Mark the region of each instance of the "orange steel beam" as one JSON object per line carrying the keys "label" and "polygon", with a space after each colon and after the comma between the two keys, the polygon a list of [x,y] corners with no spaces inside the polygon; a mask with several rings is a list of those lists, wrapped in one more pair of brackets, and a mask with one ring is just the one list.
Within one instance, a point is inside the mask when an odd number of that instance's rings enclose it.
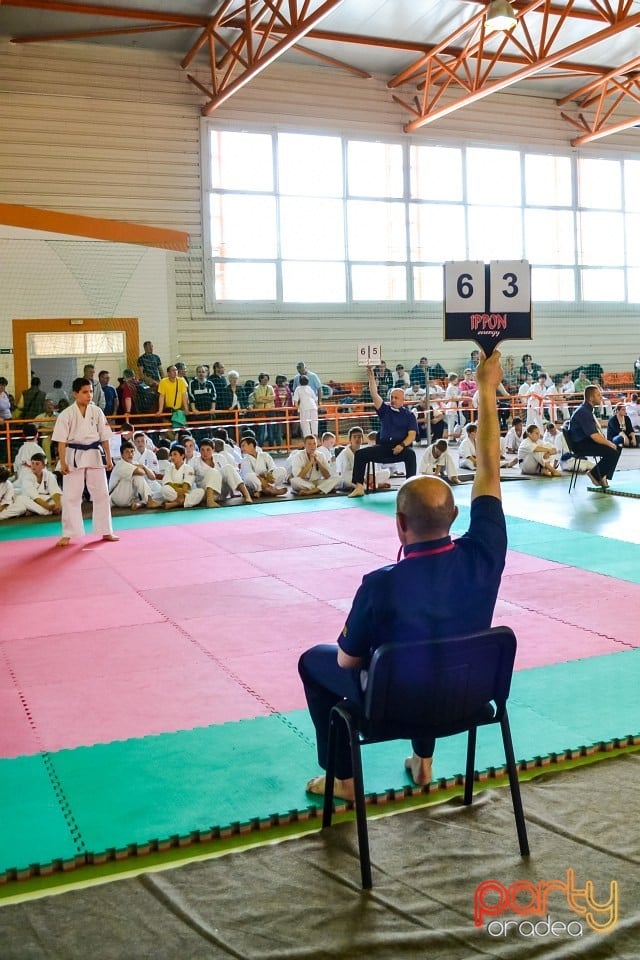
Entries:
{"label": "orange steel beam", "polygon": [[[480,38],[467,46],[474,56],[479,56],[485,41],[483,16],[484,12],[471,18],[462,28],[458,28],[451,36],[436,47],[437,54],[432,52],[418,62],[423,69],[430,63],[431,67],[425,78],[425,91],[416,116],[416,109],[399,98],[393,97],[416,117],[403,127],[406,132],[411,132],[425,125],[450,114],[461,108],[560,64],[566,69],[567,59],[599,43],[633,27],[640,26],[640,14],[629,15],[627,4],[610,20],[611,11],[607,8],[602,14],[607,26],[588,37],[550,53],[549,44],[561,33],[555,27],[547,37],[546,27],[542,32],[535,57],[528,64],[504,77],[489,82],[487,70],[477,88],[468,90],[468,81],[458,75],[461,61],[446,63],[439,55],[447,56],[447,45],[473,26],[480,31]],[[448,88],[456,84],[464,90],[464,95],[437,109],[434,103],[430,102],[429,87],[437,81],[439,85],[438,100],[441,95],[443,87]],[[535,0],[517,12],[520,22],[527,13],[537,12],[543,13],[551,7],[549,0]],[[417,63],[387,84],[392,88],[403,78],[408,79],[415,76]],[[564,15],[571,11],[573,4],[571,0],[563,10]],[[491,66],[501,61],[496,57]],[[506,33],[506,43],[511,37]],[[545,48],[547,52],[541,52],[541,48]]]}
{"label": "orange steel beam", "polygon": [[[571,94],[557,101],[558,105],[562,106],[570,101],[576,101],[579,110],[578,121],[563,112],[560,115],[568,122],[583,131],[583,135],[571,141],[574,147],[598,140],[638,125],[640,118],[625,118],[614,124],[609,122],[621,105],[629,100],[640,104],[640,74],[637,70],[640,66],[640,57],[636,57],[597,80],[585,85]],[[592,116],[587,117],[585,110],[596,105]]]}
{"label": "orange steel beam", "polygon": [[314,51],[305,47],[300,44],[296,44],[293,49],[319,61],[346,71],[355,75],[363,79],[372,79],[372,74],[367,72],[322,53]]}
{"label": "orange steel beam", "polygon": [[[310,0],[304,0],[301,8],[296,11],[295,23],[291,23],[289,32],[281,39],[275,42],[269,50],[263,53],[264,41],[254,57],[249,37],[252,29],[251,21],[246,22],[240,38],[244,47],[231,46],[225,44],[233,61],[227,70],[222,82],[218,83],[216,96],[207,104],[202,107],[202,114],[207,117],[235,93],[302,39],[317,24],[341,5],[345,0],[325,0],[314,12],[309,13]],[[270,11],[272,20],[281,15],[282,5],[280,0],[264,0],[256,14],[250,8],[257,5],[247,1],[247,12],[259,23]],[[233,67],[240,62],[246,62],[247,66],[239,76],[233,78]],[[217,39],[222,39],[219,35],[219,31],[215,31]],[[216,90],[216,81],[211,84]]]}
{"label": "orange steel beam", "polygon": [[[606,3],[602,5],[598,4],[598,8],[600,12],[593,11],[583,8],[572,8],[568,13],[565,6],[549,4],[548,9],[549,14],[559,16],[566,14],[570,19],[583,20],[601,22],[603,18],[602,10]],[[525,10],[527,5],[526,0],[511,0],[511,5],[515,12]],[[476,5],[481,2],[485,4],[485,8],[489,6],[490,0],[460,0],[461,3],[472,3]],[[632,5],[628,0],[623,6],[628,8]],[[611,18],[613,19],[615,15],[612,13]]]}
{"label": "orange steel beam", "polygon": [[[172,25],[150,25],[137,27],[115,28],[87,31],[78,31],[52,35],[48,35],[15,37],[10,39],[11,43],[21,44],[76,40],[121,35],[125,35],[183,29],[194,29],[190,26],[170,24]],[[4,0],[0,0],[1,5]]]}
{"label": "orange steel beam", "polygon": [[7,6],[68,13],[119,18],[123,19],[144,20],[196,27],[206,27],[209,17],[188,15],[143,9],[132,9],[123,7],[105,6],[75,2],[68,2],[68,0],[1,0],[1,6]]}

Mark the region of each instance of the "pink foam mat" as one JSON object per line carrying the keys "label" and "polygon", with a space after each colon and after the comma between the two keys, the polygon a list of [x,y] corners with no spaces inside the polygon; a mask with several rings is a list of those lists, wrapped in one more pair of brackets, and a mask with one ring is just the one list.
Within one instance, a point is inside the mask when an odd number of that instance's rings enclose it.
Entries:
{"label": "pink foam mat", "polygon": [[25,754],[32,754],[40,751],[41,747],[33,727],[30,722],[17,690],[2,690],[2,723],[0,723],[0,757],[15,757]]}
{"label": "pink foam mat", "polygon": [[218,665],[212,661],[198,668],[172,666],[143,674],[139,672],[132,678],[122,675],[107,678],[86,675],[81,685],[73,681],[52,685],[31,685],[25,695],[44,750],[54,751],[64,748],[113,741],[243,719],[267,714],[269,709]]}
{"label": "pink foam mat", "polygon": [[225,553],[217,557],[195,558],[190,561],[184,558],[180,559],[164,558],[148,559],[146,563],[125,567],[122,576],[137,590],[144,590],[161,588],[176,593],[187,586],[200,585],[204,588],[208,584],[215,584],[228,581],[259,577],[264,573],[258,566],[241,557]]}
{"label": "pink foam mat", "polygon": [[321,576],[317,571],[306,569],[300,569],[279,574],[279,579],[311,597],[325,601],[348,598],[352,599],[362,580],[363,576],[381,564],[373,558],[373,562],[339,568],[321,570]]}
{"label": "pink foam mat", "polygon": [[224,610],[235,604],[244,609],[251,604],[268,612],[275,610],[284,618],[288,604],[309,602],[313,598],[281,581],[264,575],[252,578],[227,582],[213,590],[201,584],[184,587],[172,593],[166,590],[153,589],[144,591],[142,595],[159,614],[159,618],[167,617],[178,622],[182,619],[205,617],[210,617],[213,626],[218,617],[221,625],[224,621]]}
{"label": "pink foam mat", "polygon": [[257,652],[240,657],[231,657],[228,662],[228,666],[239,678],[253,689],[276,710],[280,712],[302,709],[307,705],[297,667],[299,656],[310,644],[300,643],[295,647],[278,651],[277,657],[265,652]]}
{"label": "pink foam mat", "polygon": [[284,549],[245,555],[245,559],[250,559],[255,566],[269,573],[274,573],[278,576],[299,570],[306,570],[312,572],[331,570],[337,566],[343,567],[369,564],[371,570],[379,565],[377,558],[366,550],[340,543],[311,546],[294,549]]}
{"label": "pink foam mat", "polygon": [[137,624],[162,621],[163,617],[132,590],[115,594],[100,596],[87,596],[78,584],[79,595],[72,599],[68,598],[3,605],[2,610],[3,628],[7,636],[14,639],[25,637],[47,637],[67,632],[83,633],[98,628],[123,629]]}
{"label": "pink foam mat", "polygon": [[530,575],[524,574],[505,577],[501,583],[500,597],[523,610],[544,612],[558,621],[564,622],[605,637],[615,637],[619,642],[635,647],[640,645],[640,634],[635,617],[625,615],[624,610],[640,610],[640,585],[618,580],[602,575],[556,564],[555,569],[537,572],[534,584]]}

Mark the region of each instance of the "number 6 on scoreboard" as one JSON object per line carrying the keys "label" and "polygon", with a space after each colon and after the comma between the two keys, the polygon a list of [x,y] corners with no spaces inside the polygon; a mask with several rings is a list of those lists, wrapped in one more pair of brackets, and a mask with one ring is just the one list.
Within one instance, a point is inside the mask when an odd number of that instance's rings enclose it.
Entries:
{"label": "number 6 on scoreboard", "polygon": [[475,261],[447,261],[445,265],[445,299],[446,311],[451,313],[462,312],[483,312],[485,304],[485,266],[483,262]]}

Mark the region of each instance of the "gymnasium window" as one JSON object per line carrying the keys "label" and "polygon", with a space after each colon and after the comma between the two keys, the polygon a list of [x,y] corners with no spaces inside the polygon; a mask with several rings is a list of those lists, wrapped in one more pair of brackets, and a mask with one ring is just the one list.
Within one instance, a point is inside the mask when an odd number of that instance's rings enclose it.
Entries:
{"label": "gymnasium window", "polygon": [[639,301],[640,161],[528,152],[510,148],[442,145],[281,131],[242,131],[214,127],[210,121],[205,124],[207,149],[205,153],[206,269],[207,307],[251,301],[273,306],[356,303],[369,301],[417,303],[442,299],[442,263],[446,260],[528,259],[532,265],[532,294],[536,301]]}

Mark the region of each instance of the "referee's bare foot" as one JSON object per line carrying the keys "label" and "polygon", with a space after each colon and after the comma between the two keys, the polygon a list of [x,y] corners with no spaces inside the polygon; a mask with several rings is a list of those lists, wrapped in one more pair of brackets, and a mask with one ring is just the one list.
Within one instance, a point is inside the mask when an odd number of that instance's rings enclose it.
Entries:
{"label": "referee's bare foot", "polygon": [[432,758],[423,758],[414,753],[413,755],[405,760],[405,768],[410,774],[415,784],[425,786],[431,784],[432,774]]}
{"label": "referee's bare foot", "polygon": [[352,491],[349,495],[350,499],[351,498],[361,497],[365,495],[365,490],[363,484],[357,483]]}
{"label": "referee's bare foot", "polygon": [[[353,778],[346,779],[342,780],[334,777],[334,797],[353,802],[355,797],[354,788],[354,782]],[[316,795],[324,795],[326,786],[326,779],[324,775],[313,777],[306,785],[306,792]]]}
{"label": "referee's bare foot", "polygon": [[113,534],[106,534],[108,535],[103,535],[102,540],[104,541],[111,542],[115,542],[119,541],[119,537]]}
{"label": "referee's bare foot", "polygon": [[58,547],[64,547],[68,546],[70,542],[70,537],[66,537],[62,536],[58,541],[56,545]]}

